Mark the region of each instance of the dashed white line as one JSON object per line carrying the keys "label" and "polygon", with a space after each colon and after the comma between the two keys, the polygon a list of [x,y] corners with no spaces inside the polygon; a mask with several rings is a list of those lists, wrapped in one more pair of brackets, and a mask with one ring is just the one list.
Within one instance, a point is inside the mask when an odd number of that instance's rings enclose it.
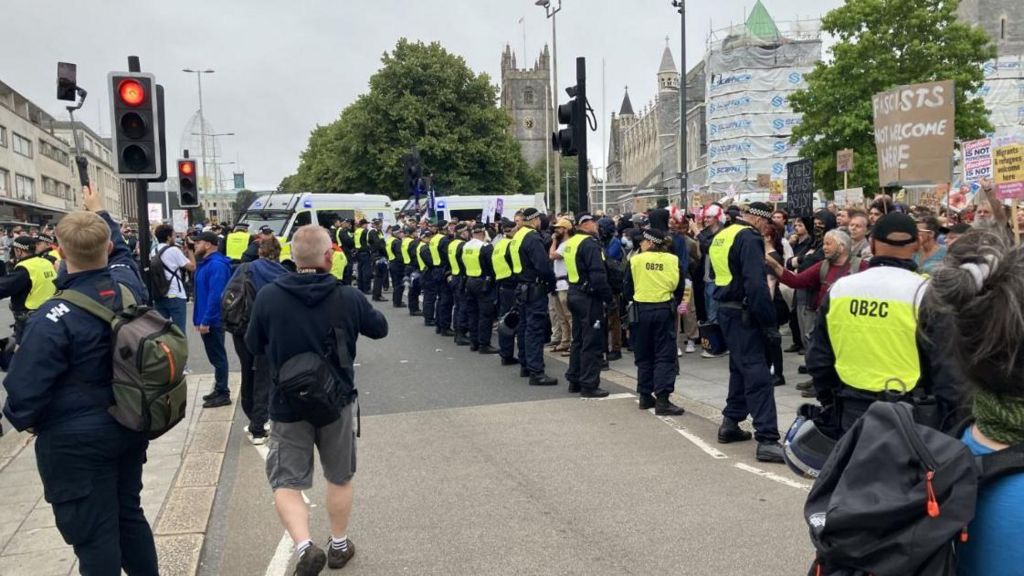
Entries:
{"label": "dashed white line", "polygon": [[714,459],[728,459],[727,455],[712,446],[698,436],[677,423],[673,418],[665,416],[659,416],[658,419],[672,427],[681,435]]}
{"label": "dashed white line", "polygon": [[733,466],[739,469],[776,482],[787,486],[805,491],[810,491],[811,485],[783,476],[754,467],[737,461]]}

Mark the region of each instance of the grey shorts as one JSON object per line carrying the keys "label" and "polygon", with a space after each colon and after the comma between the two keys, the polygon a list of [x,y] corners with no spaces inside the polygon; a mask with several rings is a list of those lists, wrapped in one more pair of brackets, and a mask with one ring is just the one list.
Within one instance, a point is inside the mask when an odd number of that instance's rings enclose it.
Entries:
{"label": "grey shorts", "polygon": [[341,416],[331,424],[317,429],[307,421],[290,423],[273,422],[269,439],[266,471],[272,490],[281,488],[303,490],[312,488],[314,464],[313,450],[316,445],[325,479],[334,485],[346,485],[356,473],[356,440],[354,426],[355,403],[351,403],[343,409]]}

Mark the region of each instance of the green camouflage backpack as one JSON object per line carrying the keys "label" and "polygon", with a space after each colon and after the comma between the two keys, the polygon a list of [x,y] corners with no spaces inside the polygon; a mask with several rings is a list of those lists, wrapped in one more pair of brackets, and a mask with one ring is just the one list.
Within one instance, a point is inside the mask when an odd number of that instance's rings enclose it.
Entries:
{"label": "green camouflage backpack", "polygon": [[155,439],[168,431],[184,418],[187,402],[187,383],[183,373],[188,357],[188,347],[186,338],[179,328],[152,308],[137,304],[130,290],[120,285],[123,309],[117,313],[84,294],[70,289],[59,292],[53,297],[69,303],[109,323],[112,330],[112,348],[114,404],[107,410],[120,424],[132,430],[146,433],[150,439]]}

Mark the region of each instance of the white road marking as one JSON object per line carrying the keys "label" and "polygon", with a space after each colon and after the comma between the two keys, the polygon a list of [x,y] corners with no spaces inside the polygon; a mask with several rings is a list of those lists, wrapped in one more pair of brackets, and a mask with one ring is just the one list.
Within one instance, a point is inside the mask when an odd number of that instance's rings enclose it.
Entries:
{"label": "white road marking", "polygon": [[661,416],[657,418],[674,429],[681,435],[714,459],[728,459],[728,456],[709,444],[701,438],[676,422],[672,417]]}
{"label": "white road marking", "polygon": [[811,485],[783,476],[770,472],[762,470],[756,467],[738,462],[733,465],[739,469],[790,487],[805,491],[810,491]]}
{"label": "white road marking", "polygon": [[631,399],[636,398],[635,394],[629,393],[615,393],[603,398],[580,398],[583,400],[588,400],[605,401],[610,400]]}
{"label": "white road marking", "polygon": [[[265,576],[285,576],[293,551],[293,542],[287,531],[285,531],[268,565]],[[265,462],[268,458],[269,450],[266,445],[258,445],[253,446]],[[310,501],[303,490],[301,494],[304,502],[310,506]]]}

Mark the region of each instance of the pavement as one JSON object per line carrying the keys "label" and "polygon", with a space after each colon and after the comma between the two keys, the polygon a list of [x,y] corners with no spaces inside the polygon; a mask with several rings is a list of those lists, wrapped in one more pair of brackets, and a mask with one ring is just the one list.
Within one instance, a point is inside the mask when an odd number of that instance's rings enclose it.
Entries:
{"label": "pavement", "polygon": [[[565,358],[548,356],[548,372],[563,381],[555,388],[530,387],[514,367],[500,367],[496,357],[477,355],[422,326],[422,321],[385,303],[376,305],[389,319],[391,334],[383,341],[360,340],[356,371],[362,412],[355,507],[349,531],[358,551],[345,574],[674,574],[748,573],[779,575],[805,572],[812,554],[801,512],[809,485],[782,466],[756,463],[753,443],[720,446],[714,441],[718,415],[727,394],[728,360],[683,356],[676,400],[689,410],[683,417],[663,418],[637,409],[633,360],[628,353],[601,376],[612,397],[588,401],[565,393]],[[187,425],[152,443],[143,503],[160,541],[162,574],[284,576],[293,566],[293,555],[276,514],[265,474],[266,448],[250,446],[241,430],[246,421],[238,410],[192,411]],[[41,499],[32,450],[23,449],[6,464],[0,448],[0,574],[69,574],[74,558],[47,521],[48,507]],[[785,430],[802,400],[793,388],[799,356],[786,355],[788,387],[776,389],[781,429]],[[43,540],[53,551],[54,571],[14,572],[24,545]],[[308,495],[313,539],[323,544],[329,534],[320,473]],[[194,374],[189,390],[195,395],[209,387],[209,368],[198,344],[190,361]]]}

